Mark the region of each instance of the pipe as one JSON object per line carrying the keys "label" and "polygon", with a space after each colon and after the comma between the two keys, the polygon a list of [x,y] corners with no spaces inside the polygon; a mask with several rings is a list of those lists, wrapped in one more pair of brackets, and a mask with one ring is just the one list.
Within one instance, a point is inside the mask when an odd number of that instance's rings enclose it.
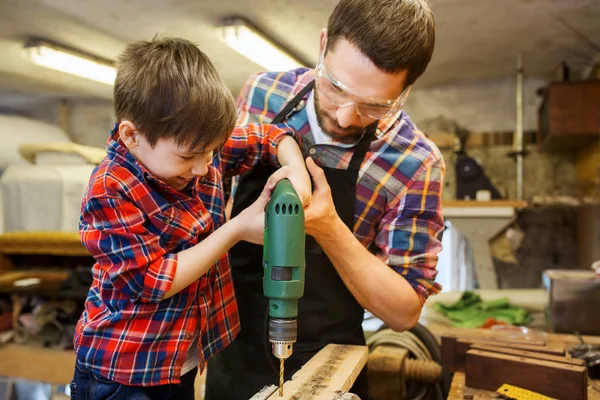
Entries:
{"label": "pipe", "polygon": [[516,102],[516,132],[513,138],[513,149],[516,159],[516,174],[517,192],[516,196],[518,200],[523,200],[523,141],[524,119],[523,88],[523,75],[524,71],[523,66],[522,55],[518,53],[517,60],[517,79]]}

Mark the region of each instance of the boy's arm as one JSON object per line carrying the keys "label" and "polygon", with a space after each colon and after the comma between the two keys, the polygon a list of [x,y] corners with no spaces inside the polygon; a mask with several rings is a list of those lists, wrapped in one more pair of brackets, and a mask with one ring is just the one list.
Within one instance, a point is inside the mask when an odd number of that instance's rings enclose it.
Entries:
{"label": "boy's arm", "polygon": [[106,274],[115,288],[136,301],[157,303],[174,295],[202,276],[221,259],[234,244],[241,240],[262,244],[264,230],[264,209],[276,183],[285,176],[285,170],[280,169],[270,177],[258,200],[236,217],[226,223],[195,246],[177,253],[170,252],[161,244],[159,235],[151,232],[145,227],[148,216],[126,199],[118,197],[91,197],[83,204],[80,222],[80,235],[83,244]]}
{"label": "boy's arm", "polygon": [[244,210],[238,215],[227,222],[202,241],[194,246],[178,253],[178,265],[170,289],[165,296],[165,299],[177,293],[201,277],[234,245],[241,240],[257,244],[263,244],[265,209],[266,205],[277,182],[286,176],[286,170],[280,169],[270,176],[259,198],[250,206]]}
{"label": "boy's arm", "polygon": [[228,176],[241,174],[253,168],[259,161],[267,159],[272,165],[288,167],[286,176],[291,182],[298,193],[304,205],[308,204],[311,194],[310,178],[308,174],[300,148],[296,141],[290,134],[294,131],[285,124],[269,125],[251,124],[246,127],[236,127],[221,151],[221,165],[224,175]]}
{"label": "boy's arm", "polygon": [[252,124],[242,127],[241,126],[235,127],[231,135],[222,148],[220,154],[222,171],[225,176],[229,176],[238,175],[250,170],[261,161],[269,162],[272,165],[278,167],[282,165],[278,155],[279,144],[288,137],[292,138],[293,130],[284,123],[275,125],[267,124]]}
{"label": "boy's arm", "polygon": [[134,300],[145,302],[160,302],[171,287],[178,262],[177,254],[170,253],[161,245],[159,236],[149,231],[145,226],[148,216],[128,200],[118,196],[110,197],[89,197],[83,205],[80,221],[80,235],[83,244],[107,275],[114,287]]}

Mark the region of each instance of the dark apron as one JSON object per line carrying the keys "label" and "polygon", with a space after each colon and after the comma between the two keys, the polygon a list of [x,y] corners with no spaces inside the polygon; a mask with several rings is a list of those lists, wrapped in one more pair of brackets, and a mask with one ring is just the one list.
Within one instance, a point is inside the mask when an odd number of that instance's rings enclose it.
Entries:
{"label": "dark apron", "polygon": [[[263,294],[262,285],[263,270],[262,263],[262,246],[241,242],[230,250],[233,279],[240,317],[241,331],[237,339],[208,363],[205,400],[248,399],[265,386],[278,383],[278,362],[272,355],[266,332],[266,321],[268,302]],[[304,296],[299,300],[298,323],[298,336],[292,356],[285,361],[286,381],[304,364],[328,343],[364,345],[365,341],[362,325],[364,310],[344,284],[333,265],[313,238],[306,236],[306,268]],[[342,221],[353,230],[358,172],[374,135],[376,123],[368,127],[359,142],[347,170],[322,167],[330,187],[336,210]],[[236,216],[258,198],[268,178],[276,170],[272,166],[259,164],[251,171],[241,176],[233,203],[232,216]],[[284,121],[295,111],[295,107],[315,83],[311,83],[280,111],[271,123],[275,124]],[[365,367],[350,391],[364,400],[368,399],[367,375]]]}

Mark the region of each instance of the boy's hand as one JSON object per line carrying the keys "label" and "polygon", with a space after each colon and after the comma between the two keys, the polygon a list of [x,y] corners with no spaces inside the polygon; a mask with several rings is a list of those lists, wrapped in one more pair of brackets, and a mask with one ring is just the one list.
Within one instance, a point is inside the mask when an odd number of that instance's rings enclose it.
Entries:
{"label": "boy's hand", "polygon": [[230,221],[237,223],[237,229],[239,232],[239,240],[243,240],[256,244],[263,244],[264,240],[264,226],[265,208],[277,183],[280,180],[287,177],[286,172],[280,169],[270,176],[258,199],[251,205]]}

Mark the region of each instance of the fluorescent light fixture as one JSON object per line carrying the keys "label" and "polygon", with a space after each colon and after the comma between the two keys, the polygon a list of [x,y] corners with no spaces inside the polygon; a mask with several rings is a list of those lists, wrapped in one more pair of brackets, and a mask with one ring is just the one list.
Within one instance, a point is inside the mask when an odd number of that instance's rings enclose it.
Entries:
{"label": "fluorescent light fixture", "polygon": [[42,66],[99,82],[113,86],[116,76],[116,69],[111,62],[82,53],[48,42],[37,40],[28,43],[25,47],[26,52],[30,59],[35,63]]}
{"label": "fluorescent light fixture", "polygon": [[231,18],[224,21],[222,25],[217,27],[218,32],[227,45],[259,65],[270,71],[286,71],[306,65],[288,53],[269,39],[252,27],[244,20],[240,18]]}

